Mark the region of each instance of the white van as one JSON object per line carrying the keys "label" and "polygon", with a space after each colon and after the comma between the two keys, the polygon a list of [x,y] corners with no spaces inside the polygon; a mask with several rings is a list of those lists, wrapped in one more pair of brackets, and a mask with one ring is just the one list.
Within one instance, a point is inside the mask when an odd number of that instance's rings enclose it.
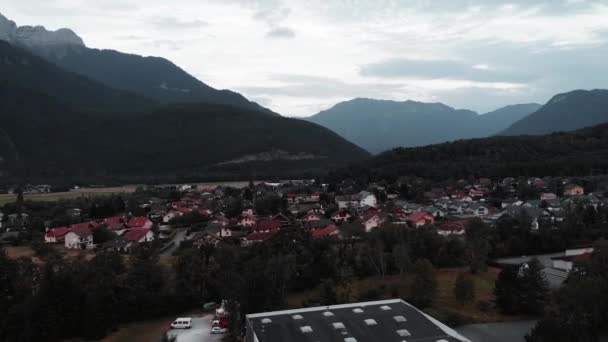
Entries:
{"label": "white van", "polygon": [[172,323],[171,324],[171,328],[174,329],[190,329],[192,326],[192,318],[178,318]]}

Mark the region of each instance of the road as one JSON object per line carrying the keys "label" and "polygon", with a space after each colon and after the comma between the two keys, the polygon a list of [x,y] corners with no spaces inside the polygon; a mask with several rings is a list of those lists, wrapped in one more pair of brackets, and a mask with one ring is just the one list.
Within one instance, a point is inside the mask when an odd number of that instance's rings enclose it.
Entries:
{"label": "road", "polygon": [[222,340],[223,335],[214,335],[210,334],[211,326],[211,321],[214,316],[210,314],[202,317],[193,317],[192,321],[194,326],[190,329],[175,329],[170,331],[169,334],[171,336],[177,336],[176,342],[214,342]]}
{"label": "road", "polygon": [[161,255],[168,256],[172,255],[172,254],[179,246],[180,242],[182,242],[186,237],[187,228],[177,228],[175,234],[171,240],[172,243],[173,241],[173,245],[161,253]]}
{"label": "road", "polygon": [[456,331],[467,338],[472,342],[525,342],[525,335],[529,333],[536,323],[536,321],[520,321],[516,322],[510,322],[466,325],[456,329]]}

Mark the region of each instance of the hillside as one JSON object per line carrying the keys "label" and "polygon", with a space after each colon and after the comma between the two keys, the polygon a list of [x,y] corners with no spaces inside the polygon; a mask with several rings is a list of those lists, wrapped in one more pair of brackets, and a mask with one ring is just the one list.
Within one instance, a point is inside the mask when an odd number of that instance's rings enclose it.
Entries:
{"label": "hillside", "polygon": [[570,131],[599,124],[608,122],[608,90],[600,90],[596,89],[591,91],[579,90],[556,95],[545,105],[534,113],[516,122],[507,129],[502,132],[501,135],[535,135],[544,134],[561,131]]}
{"label": "hillside", "polygon": [[172,105],[129,115],[108,113],[103,115],[66,106],[49,96],[14,87],[0,86],[0,126],[14,143],[28,176],[34,178],[51,179],[77,177],[84,179],[132,177],[138,178],[183,175],[205,177],[213,170],[219,175],[243,172],[248,164],[258,162],[266,167],[275,166],[281,170],[319,170],[328,166],[365,158],[367,153],[329,130],[310,123],[227,106],[203,104]]}
{"label": "hillside", "polygon": [[7,85],[30,89],[36,92],[45,93],[64,103],[95,110],[106,111],[134,111],[152,107],[156,102],[130,92],[113,89],[91,80],[83,76],[68,72],[38,57],[23,49],[0,40],[0,85]]}
{"label": "hillside", "polygon": [[512,137],[498,136],[489,138],[465,140],[416,148],[398,148],[381,154],[367,161],[355,164],[334,173],[334,179],[342,179],[352,177],[376,180],[383,179],[396,179],[401,176],[411,175],[439,180],[479,177],[551,176],[558,175],[562,176],[583,175],[593,173],[608,173],[608,123],[569,133],[555,133],[543,136],[516,136]]}
{"label": "hillside", "polygon": [[533,104],[510,106],[481,116],[472,111],[455,109],[440,103],[426,103],[411,101],[398,102],[394,101],[367,99],[356,99],[340,103],[307,119],[328,128],[373,153],[378,153],[395,147],[404,146],[408,147],[421,146],[466,138],[483,137],[498,133],[514,122],[537,109],[538,105]]}
{"label": "hillside", "polygon": [[198,80],[168,60],[158,57],[146,57],[109,50],[92,49],[85,46],[84,41],[72,30],[65,28],[54,31],[50,31],[42,26],[19,26],[14,22],[0,14],[0,40],[25,48],[64,69],[96,81],[108,87],[125,91],[143,96],[162,104],[167,104],[189,102],[202,102],[228,105],[275,114],[268,109],[248,100],[240,94],[227,90],[218,90],[211,87]]}

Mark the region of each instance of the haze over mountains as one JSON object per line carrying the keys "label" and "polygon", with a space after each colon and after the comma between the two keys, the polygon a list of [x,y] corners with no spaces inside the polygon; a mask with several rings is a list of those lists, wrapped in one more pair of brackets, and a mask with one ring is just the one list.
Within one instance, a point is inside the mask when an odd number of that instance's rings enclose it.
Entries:
{"label": "haze over mountains", "polygon": [[373,153],[378,153],[398,146],[420,146],[460,139],[490,136],[504,130],[517,121],[540,108],[539,104],[525,104],[508,106],[482,116],[470,110],[458,110],[440,103],[428,103],[409,101],[401,102],[358,98],[353,100],[340,103],[307,119],[330,129],[358,145]]}

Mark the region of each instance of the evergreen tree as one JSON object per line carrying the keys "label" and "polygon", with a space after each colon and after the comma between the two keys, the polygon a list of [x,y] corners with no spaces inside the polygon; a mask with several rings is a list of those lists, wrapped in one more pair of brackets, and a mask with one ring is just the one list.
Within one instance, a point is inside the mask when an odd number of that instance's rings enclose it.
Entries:
{"label": "evergreen tree", "polygon": [[475,284],[472,278],[469,274],[462,272],[458,276],[455,282],[453,290],[454,295],[457,301],[462,305],[464,305],[473,302],[475,298]]}
{"label": "evergreen tree", "polygon": [[434,269],[431,263],[426,259],[419,259],[415,264],[413,269],[414,273],[410,289],[410,301],[415,305],[421,307],[425,307],[430,305],[434,298],[437,286],[437,282]]}

